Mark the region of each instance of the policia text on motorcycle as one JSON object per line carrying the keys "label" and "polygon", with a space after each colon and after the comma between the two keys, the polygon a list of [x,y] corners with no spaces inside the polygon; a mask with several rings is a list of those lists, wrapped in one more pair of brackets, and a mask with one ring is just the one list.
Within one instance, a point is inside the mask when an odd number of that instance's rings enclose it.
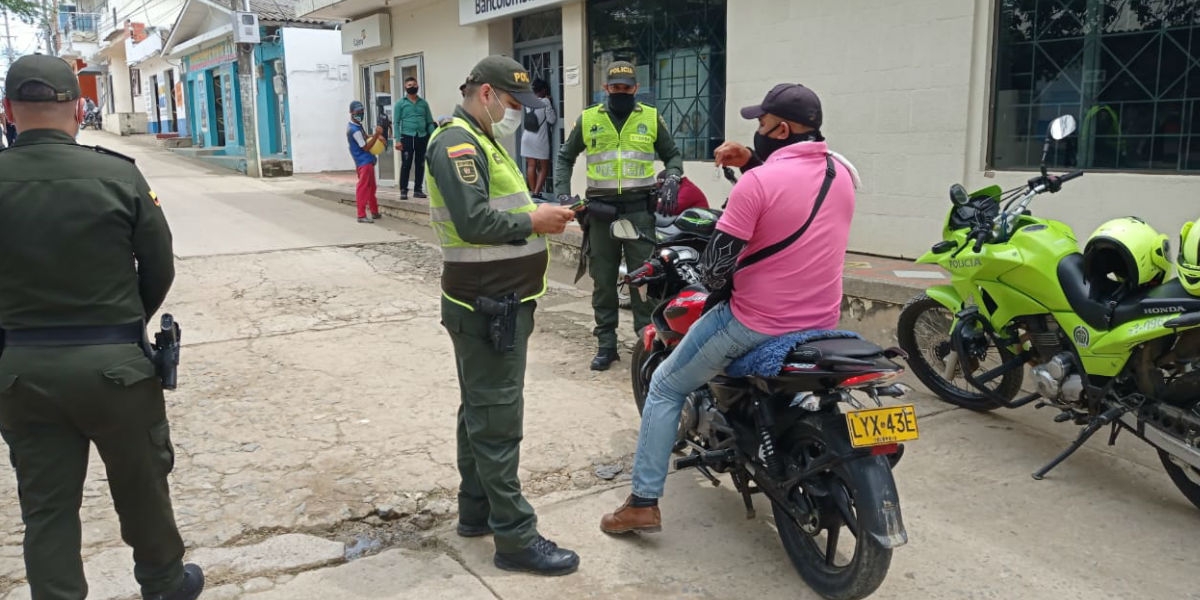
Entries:
{"label": "policia text on motorcycle", "polygon": [[[629,219],[646,235],[653,239],[655,220],[653,213],[659,200],[652,195],[656,182],[655,157],[665,162],[667,176],[660,193],[662,210],[670,214],[677,197],[683,165],[682,157],[656,108],[634,101],[638,88],[633,64],[619,61],[611,64],[607,71],[607,102],[587,108],[578,119],[567,141],[560,149],[554,176],[555,192],[564,204],[570,193],[570,182],[575,161],[579,154],[586,151],[588,208],[581,216],[584,237],[581,261],[589,262],[593,285],[594,334],[598,339],[598,352],[591,365],[592,370],[606,370],[617,358],[618,295],[616,286],[622,249],[629,272],[635,270],[652,251],[652,243],[642,240],[615,240],[610,235],[607,225],[618,218]],[[633,293],[632,304],[635,332],[649,324],[653,305]]]}
{"label": "policia text on motorcycle", "polygon": [[71,67],[59,57],[32,54],[16,61],[7,73],[4,107],[21,132],[16,144],[0,153],[0,371],[0,430],[16,472],[22,517],[25,526],[24,559],[32,597],[41,600],[77,600],[88,595],[80,553],[81,535],[79,510],[91,443],[104,462],[124,541],[133,548],[134,573],[145,599],[194,600],[203,590],[203,574],[196,565],[183,565],[184,546],[174,519],[167,478],[175,463],[163,397],[164,382],[172,385],[178,328],[173,325],[155,353],[146,341],[145,321],[159,309],[174,278],[171,234],[157,198],[130,159],[103,149],[77,145],[74,138],[85,115],[78,81]]}
{"label": "policia text on motorcycle", "polygon": [[441,244],[444,261],[442,281],[442,321],[452,340],[461,394],[457,434],[457,462],[460,474],[458,534],[469,537],[495,534],[495,565],[502,569],[558,576],[575,571],[580,557],[537,534],[537,516],[522,494],[518,477],[519,446],[522,438],[523,390],[528,339],[533,329],[534,302],[546,292],[549,256],[545,234],[560,233],[575,214],[568,208],[550,204],[534,205],[520,169],[499,141],[519,131],[523,119],[522,106],[541,107],[542,101],[532,93],[530,75],[518,62],[502,56],[488,56],[474,67],[463,91],[464,100],[451,119],[432,133],[426,159],[429,167],[430,220]]}

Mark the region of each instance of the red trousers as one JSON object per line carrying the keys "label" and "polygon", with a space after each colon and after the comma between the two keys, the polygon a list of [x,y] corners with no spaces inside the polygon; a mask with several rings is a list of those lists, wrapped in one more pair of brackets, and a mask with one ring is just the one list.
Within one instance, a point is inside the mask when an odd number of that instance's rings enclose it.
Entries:
{"label": "red trousers", "polygon": [[368,206],[372,215],[379,214],[379,210],[376,196],[377,188],[375,173],[375,164],[369,164],[357,168],[358,181],[356,188],[356,198],[357,216],[360,218],[366,217]]}

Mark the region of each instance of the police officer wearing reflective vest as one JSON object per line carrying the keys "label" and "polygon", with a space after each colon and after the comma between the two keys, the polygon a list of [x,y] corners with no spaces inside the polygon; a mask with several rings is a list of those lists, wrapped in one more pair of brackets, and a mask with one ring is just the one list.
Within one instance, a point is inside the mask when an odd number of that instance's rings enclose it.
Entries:
{"label": "police officer wearing reflective vest", "polygon": [[[587,108],[578,119],[567,141],[560,149],[554,176],[555,192],[563,203],[570,194],[571,176],[577,156],[586,150],[588,207],[581,216],[584,237],[579,276],[585,263],[589,263],[593,286],[592,304],[595,322],[594,334],[598,339],[598,351],[591,364],[591,370],[606,370],[618,358],[616,329],[619,323],[617,280],[622,251],[630,273],[641,265],[654,248],[651,242],[641,240],[623,241],[611,238],[608,224],[617,219],[628,219],[653,240],[656,206],[668,214],[674,209],[682,175],[682,156],[656,108],[634,101],[638,88],[634,66],[627,62],[612,62],[607,71],[607,102]],[[636,294],[631,294],[635,333],[649,324],[653,306]],[[665,179],[657,198],[652,194],[656,186],[655,157],[665,162]]]}
{"label": "police officer wearing reflective vest", "polygon": [[532,332],[536,300],[546,292],[549,257],[546,234],[562,232],[575,213],[568,208],[551,204],[535,205],[518,166],[501,143],[522,128],[522,106],[541,107],[543,102],[531,91],[529,72],[509,57],[491,56],[478,63],[472,70],[452,118],[431,135],[426,159],[429,169],[430,221],[441,243],[443,258],[441,316],[453,344],[461,395],[457,431],[457,463],[460,474],[458,534],[469,538],[494,533],[495,550],[494,563],[500,569],[558,576],[577,570],[580,557],[539,535],[534,510],[521,493],[517,467],[523,432],[523,390],[528,339]]}
{"label": "police officer wearing reflective vest", "polygon": [[4,109],[22,131],[16,144],[0,153],[0,430],[16,473],[22,518],[25,526],[24,561],[34,600],[79,600],[88,594],[80,553],[81,529],[79,514],[91,443],[104,463],[124,542],[133,548],[133,572],[145,599],[194,600],[205,583],[200,568],[183,564],[184,545],[174,519],[167,477],[175,464],[162,388],[173,376],[150,359],[144,323],[159,310],[174,278],[171,232],[156,197],[131,159],[103,149],[78,145],[74,140],[85,113],[78,81],[69,63],[55,56],[31,55],[15,61],[6,75]]}

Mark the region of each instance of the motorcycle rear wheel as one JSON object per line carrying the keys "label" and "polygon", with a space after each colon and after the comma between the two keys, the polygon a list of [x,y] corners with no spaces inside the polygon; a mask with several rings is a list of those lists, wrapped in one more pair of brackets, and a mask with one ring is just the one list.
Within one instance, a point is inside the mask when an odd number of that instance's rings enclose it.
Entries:
{"label": "motorcycle rear wheel", "polygon": [[[907,353],[910,367],[919,380],[944,401],[974,411],[985,412],[1003,406],[980,393],[962,376],[965,367],[960,361],[953,383],[943,377],[945,353],[950,347],[950,330],[954,315],[940,303],[924,294],[920,294],[912,299],[903,309],[898,321],[897,334],[899,346]],[[1003,373],[998,383],[992,383],[991,391],[1007,400],[1011,400],[1019,393],[1024,376],[1023,367]],[[1015,356],[1008,349],[991,345],[986,352],[994,352],[999,359],[995,365],[985,365],[978,359],[973,359],[969,373],[980,374],[1008,361]],[[918,328],[924,333],[937,334],[939,341],[922,340]],[[961,386],[954,382],[962,380]]]}
{"label": "motorcycle rear wheel", "polygon": [[1200,471],[1190,465],[1184,466],[1176,463],[1168,452],[1158,450],[1159,457],[1168,476],[1180,492],[1196,507],[1200,509]]}
{"label": "motorcycle rear wheel", "polygon": [[[774,518],[781,541],[794,567],[806,583],[821,596],[830,600],[857,600],[869,596],[881,585],[889,570],[892,551],[864,532],[855,537],[851,547],[842,540],[842,532],[853,535],[832,500],[806,496],[804,502],[817,507],[814,522],[815,532],[809,534],[783,509],[772,502]],[[848,498],[852,517],[857,518],[854,502],[862,487],[877,479],[868,475],[870,469],[891,469],[885,457],[880,456],[860,459],[838,465],[829,472],[826,482],[843,490]],[[801,421],[783,440],[783,446],[802,465],[810,463],[829,451],[828,433]],[[848,560],[839,561],[843,554],[839,550],[852,549],[853,553]],[[792,494],[804,493],[797,489]]]}

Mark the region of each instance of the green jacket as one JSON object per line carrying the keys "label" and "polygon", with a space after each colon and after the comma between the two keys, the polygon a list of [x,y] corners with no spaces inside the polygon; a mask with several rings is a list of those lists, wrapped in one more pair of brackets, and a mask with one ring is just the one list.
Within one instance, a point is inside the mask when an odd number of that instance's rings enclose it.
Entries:
{"label": "green jacket", "polygon": [[[582,128],[582,115],[576,119],[574,127],[566,141],[560,148],[554,172],[554,195],[571,195],[571,178],[577,157],[586,150]],[[676,145],[660,113],[656,135],[655,152],[658,158],[663,161],[667,174],[683,175],[683,161],[682,154]],[[619,118],[610,112],[609,116],[619,131],[623,127],[628,118]],[[607,112],[607,105],[600,109]],[[634,110],[641,110],[640,106]]]}
{"label": "green jacket", "polygon": [[425,99],[420,97],[414,102],[405,95],[393,105],[393,121],[394,137],[397,141],[402,135],[420,137],[430,135],[437,127],[429,106]]}
{"label": "green jacket", "polygon": [[[484,245],[527,244],[532,234],[532,222],[528,214],[515,214],[494,208],[489,204],[491,162],[513,162],[500,144],[496,144],[497,156],[490,156],[471,133],[450,121],[431,140],[425,157],[430,176],[454,225],[455,235],[467,243]],[[446,262],[443,266],[442,287],[446,296],[468,302],[479,296],[497,297],[512,292],[523,298],[539,294],[544,290],[549,258],[548,252],[543,251],[535,254],[483,263]],[[476,120],[460,106],[454,110],[454,116],[469,123],[477,136],[486,136]]]}
{"label": "green jacket", "polygon": [[131,159],[106,150],[78,145],[72,136],[57,130],[23,130],[14,146],[0,152],[0,283],[0,328],[23,328],[70,325],[118,325],[149,318],[159,309],[174,279],[172,236],[158,200]]}

